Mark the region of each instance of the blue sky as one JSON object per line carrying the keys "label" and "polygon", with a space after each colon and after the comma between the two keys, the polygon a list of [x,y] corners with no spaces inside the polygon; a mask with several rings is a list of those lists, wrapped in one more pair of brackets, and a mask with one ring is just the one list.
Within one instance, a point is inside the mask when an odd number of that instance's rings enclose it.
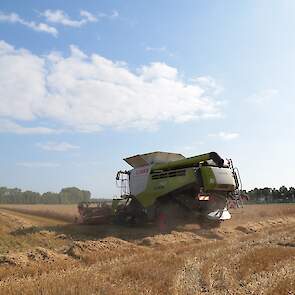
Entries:
{"label": "blue sky", "polygon": [[188,156],[211,151],[216,151],[225,157],[232,158],[240,170],[245,188],[249,189],[258,186],[294,185],[293,169],[295,165],[294,148],[294,103],[295,1],[219,1],[97,1],[0,1],[0,185],[38,191],[59,191],[62,187],[74,185],[91,191],[93,196],[108,197],[118,193],[114,181],[116,170],[129,167],[121,160],[125,156],[158,150],[179,152]]}

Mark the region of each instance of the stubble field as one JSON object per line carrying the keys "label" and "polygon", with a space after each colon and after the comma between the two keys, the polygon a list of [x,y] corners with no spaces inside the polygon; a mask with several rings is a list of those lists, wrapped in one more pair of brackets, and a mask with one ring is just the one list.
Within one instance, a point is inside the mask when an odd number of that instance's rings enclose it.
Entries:
{"label": "stubble field", "polygon": [[285,205],[249,205],[241,209],[232,209],[233,219],[223,223],[217,228],[210,228],[196,224],[180,225],[168,234],[160,233],[153,225],[142,228],[128,228],[111,225],[107,226],[85,226],[72,223],[77,213],[75,206],[69,205],[8,205],[0,207],[0,294],[154,294],[295,294],[295,205]]}

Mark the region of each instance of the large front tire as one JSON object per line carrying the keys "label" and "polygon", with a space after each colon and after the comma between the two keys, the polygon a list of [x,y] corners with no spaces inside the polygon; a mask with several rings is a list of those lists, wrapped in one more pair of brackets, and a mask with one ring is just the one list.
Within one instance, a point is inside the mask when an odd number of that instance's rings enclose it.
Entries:
{"label": "large front tire", "polygon": [[178,225],[184,220],[186,213],[183,207],[177,203],[175,202],[162,202],[157,209],[156,221],[158,229],[162,232],[166,232],[170,231]]}

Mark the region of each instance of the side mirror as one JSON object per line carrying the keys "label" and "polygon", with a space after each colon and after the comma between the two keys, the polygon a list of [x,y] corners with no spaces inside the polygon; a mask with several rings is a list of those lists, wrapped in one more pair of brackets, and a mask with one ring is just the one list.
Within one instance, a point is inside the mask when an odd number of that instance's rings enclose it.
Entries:
{"label": "side mirror", "polygon": [[120,179],[120,175],[121,171],[118,171],[116,175],[116,180],[118,181]]}

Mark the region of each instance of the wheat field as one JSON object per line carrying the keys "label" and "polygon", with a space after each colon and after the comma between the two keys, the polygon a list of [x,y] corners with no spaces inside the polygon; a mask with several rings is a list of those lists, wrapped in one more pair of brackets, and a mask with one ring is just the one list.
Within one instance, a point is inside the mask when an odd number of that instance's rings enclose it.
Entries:
{"label": "wheat field", "polygon": [[[44,215],[39,212],[63,212],[74,217],[76,213],[74,206],[55,206],[49,205],[35,206],[13,206],[8,209],[8,205],[0,210],[0,294],[137,294],[273,294],[295,294],[295,205],[249,205],[242,209],[233,210],[233,219],[216,228],[207,228],[194,223],[180,225],[170,232],[165,234],[161,233],[152,225],[140,228],[128,228],[111,225],[105,226],[89,226],[77,225],[54,217],[50,214]],[[25,213],[19,209],[33,210]]]}
{"label": "wheat field", "polygon": [[78,215],[77,205],[76,204],[72,204],[66,205],[62,204],[58,205],[54,204],[45,205],[41,204],[35,204],[31,205],[23,204],[2,204],[1,203],[0,208],[8,209],[23,213],[27,213],[31,215],[42,216],[50,218],[73,222]]}

